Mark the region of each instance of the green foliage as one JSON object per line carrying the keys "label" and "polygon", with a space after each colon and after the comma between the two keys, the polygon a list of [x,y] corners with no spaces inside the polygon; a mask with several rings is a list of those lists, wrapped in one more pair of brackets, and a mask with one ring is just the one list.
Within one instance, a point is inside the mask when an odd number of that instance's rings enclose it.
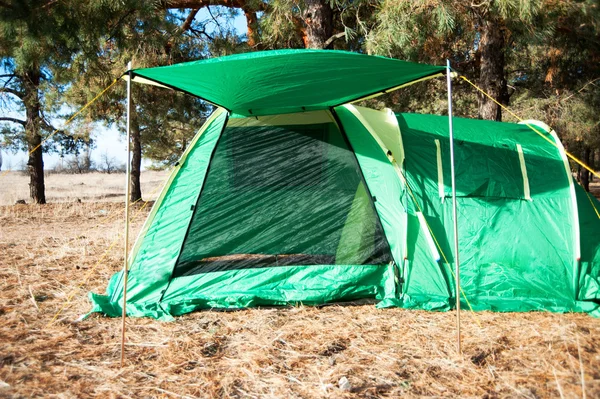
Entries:
{"label": "green foliage", "polygon": [[[205,57],[209,52],[210,45],[215,46],[215,41],[222,40],[229,45],[234,41],[226,38],[232,33],[226,29],[216,31],[211,38],[213,42],[209,44],[206,38],[181,31],[180,27],[186,15],[162,10],[144,10],[138,8],[135,12],[123,15],[113,30],[114,34],[102,41],[102,47],[99,56],[86,60],[80,64],[80,73],[73,77],[72,83],[63,96],[68,102],[77,106],[81,106],[91,99],[114,79],[120,77],[125,71],[127,62],[132,60],[133,68],[138,68],[177,63]],[[153,86],[132,84],[133,108],[132,128],[140,133],[143,155],[154,162],[160,167],[174,164],[205,119],[210,106],[200,100],[184,94]],[[126,84],[124,80],[117,84],[91,107],[89,112],[90,118],[118,128],[121,132],[125,134],[125,112]]]}
{"label": "green foliage", "polygon": [[[523,117],[540,119],[552,125],[575,153],[585,146],[600,147],[599,85],[600,71],[600,8],[595,0],[567,1],[543,0],[483,0],[474,2],[454,0],[325,0],[333,12],[333,33],[345,33],[331,43],[333,48],[383,55],[414,61],[442,64],[449,58],[455,69],[477,83],[480,71],[480,44],[482,22],[491,19],[499,20],[505,35],[505,75],[510,97],[510,107]],[[241,0],[246,9],[257,10],[256,45],[249,46],[244,32],[235,32],[231,20],[243,10],[235,7],[210,6],[210,18],[203,20],[197,16],[188,28],[182,28],[190,10],[167,9],[164,1],[121,0],[59,1],[26,0],[2,2],[0,6],[0,55],[4,70],[19,76],[2,78],[5,87],[19,93],[24,89],[20,75],[29,67],[38,65],[43,76],[40,86],[42,112],[45,122],[41,127],[48,133],[51,119],[63,116],[73,109],[84,104],[123,72],[127,61],[132,60],[135,67],[156,66],[258,49],[303,48],[306,3],[302,0]],[[172,163],[185,148],[210,109],[204,102],[157,87],[134,86],[135,122],[140,129],[144,155],[156,162],[157,167]],[[61,143],[76,152],[84,145],[95,121],[123,128],[125,84],[121,82],[91,108],[88,118],[58,137],[57,143],[46,148],[61,151]],[[367,102],[368,106],[381,107],[388,106],[398,111],[445,113],[445,81],[437,80],[414,85]],[[477,117],[478,98],[474,89],[460,80],[454,80],[454,105],[457,116]],[[23,128],[6,122],[0,129],[4,142],[12,148],[23,148]],[[24,111],[18,96],[0,92],[0,105],[17,113]],[[82,143],[70,148],[69,141]],[[211,4],[227,3],[215,0]]]}
{"label": "green foliage", "polygon": [[[458,71],[476,82],[479,76],[479,45],[481,21],[487,18],[499,18],[505,28],[506,43],[504,52],[506,57],[505,76],[509,84],[510,106],[521,117],[542,120],[553,126],[568,146],[576,152],[585,146],[600,147],[600,117],[597,111],[600,101],[599,81],[593,81],[600,77],[600,9],[595,1],[489,0],[478,2],[467,2],[451,0],[381,0],[376,13],[377,24],[366,36],[366,48],[369,52],[416,61],[440,64],[448,57]],[[442,84],[432,82],[409,87],[379,100],[380,104],[415,112],[445,113],[439,94],[444,89]],[[457,115],[476,117],[477,98],[473,88],[455,79],[454,90],[455,111]],[[510,120],[515,120],[509,115],[504,115]]]}
{"label": "green foliage", "polygon": [[[70,110],[64,107],[64,102],[59,100],[74,76],[81,72],[80,64],[98,55],[98,44],[110,23],[128,4],[124,1],[117,10],[110,2],[100,1],[83,2],[72,0],[52,1],[27,0],[1,2],[0,7],[0,60],[2,67],[0,71],[0,94],[2,101],[0,107],[4,112],[20,115],[17,119],[24,123],[3,120],[0,132],[6,145],[13,149],[25,149],[27,145],[25,122],[29,118],[29,135],[50,135],[55,129],[51,120]],[[76,152],[89,141],[87,135],[72,130],[59,132],[43,147],[44,151]]]}

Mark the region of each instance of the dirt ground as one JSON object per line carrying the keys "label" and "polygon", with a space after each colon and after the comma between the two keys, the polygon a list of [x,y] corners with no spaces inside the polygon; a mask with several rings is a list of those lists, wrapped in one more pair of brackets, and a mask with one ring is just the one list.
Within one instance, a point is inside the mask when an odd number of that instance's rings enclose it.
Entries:
{"label": "dirt ground", "polygon": [[[455,353],[455,312],[440,313],[394,309],[377,309],[372,305],[254,309],[230,312],[206,311],[186,315],[169,324],[149,319],[127,319],[126,367],[119,368],[121,320],[95,315],[77,322],[90,308],[86,292],[103,292],[111,275],[122,267],[123,206],[116,202],[80,202],[70,201],[45,205],[0,205],[0,397],[15,398],[43,397],[54,398],[342,398],[416,397],[531,398],[563,397],[567,398],[600,397],[600,321],[583,314],[524,313],[514,314],[462,312],[464,354]],[[138,231],[149,209],[138,203],[133,211],[133,230]]]}

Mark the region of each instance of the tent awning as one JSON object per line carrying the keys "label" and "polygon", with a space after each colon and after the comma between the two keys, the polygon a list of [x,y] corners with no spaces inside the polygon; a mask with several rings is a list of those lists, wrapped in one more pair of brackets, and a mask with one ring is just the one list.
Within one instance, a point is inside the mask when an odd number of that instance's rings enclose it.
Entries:
{"label": "tent awning", "polygon": [[444,74],[445,67],[413,63],[388,58],[341,51],[321,50],[277,50],[240,54],[167,66],[133,70],[133,80],[142,83],[152,83],[188,93],[241,115],[263,115],[324,109],[393,90],[412,82]]}

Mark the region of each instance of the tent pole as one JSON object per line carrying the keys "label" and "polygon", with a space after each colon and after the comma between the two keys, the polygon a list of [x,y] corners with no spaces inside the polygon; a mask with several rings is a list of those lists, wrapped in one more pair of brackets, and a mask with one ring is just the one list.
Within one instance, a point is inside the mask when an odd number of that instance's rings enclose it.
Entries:
{"label": "tent pole", "polygon": [[461,334],[460,311],[460,272],[458,235],[457,214],[456,189],[455,176],[454,145],[453,122],[452,97],[452,74],[449,60],[447,60],[447,67],[446,71],[447,79],[448,111],[449,130],[450,150],[451,174],[452,196],[452,209],[453,219],[454,241],[455,282],[456,312],[457,338],[457,349],[458,353],[461,353]]}
{"label": "tent pole", "polygon": [[123,367],[124,363],[125,340],[126,324],[126,303],[128,272],[128,264],[129,228],[130,181],[131,173],[131,154],[130,150],[131,142],[130,132],[131,110],[131,85],[132,77],[131,70],[132,64],[130,60],[127,65],[128,74],[127,87],[127,102],[126,123],[127,145],[126,181],[125,186],[125,221],[124,244],[123,294],[122,317],[121,340],[121,352],[120,367]]}

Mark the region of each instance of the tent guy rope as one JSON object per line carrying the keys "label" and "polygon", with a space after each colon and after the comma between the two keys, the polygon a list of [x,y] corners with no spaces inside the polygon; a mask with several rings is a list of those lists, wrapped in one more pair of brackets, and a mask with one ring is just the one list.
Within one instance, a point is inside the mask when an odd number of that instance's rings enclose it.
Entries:
{"label": "tent guy rope", "polygon": [[[64,124],[62,128],[55,129],[52,133],[41,141],[38,145],[28,152],[28,156],[30,155],[38,149],[55,135],[62,130],[68,125],[80,114],[85,110],[118,82],[118,79],[114,79],[109,86],[108,86],[99,93],[91,100],[87,103],[69,118]],[[7,175],[10,169],[8,169],[1,174],[0,175],[0,179]]]}
{"label": "tent guy rope", "polygon": [[590,192],[588,192],[584,190],[589,201],[599,219],[600,219],[600,213],[597,208],[592,199],[589,193]]}
{"label": "tent guy rope", "polygon": [[[440,254],[443,259],[445,264],[450,265],[450,263],[437,239],[424,214],[421,207],[418,202],[414,193],[404,173],[400,173],[401,178],[407,189],[414,204],[419,212],[423,214],[423,219],[427,228],[430,233],[437,248]],[[460,287],[460,291],[468,306],[479,327],[482,328],[482,325],[462,287]],[[452,268],[453,267],[449,267],[450,272],[452,273],[453,277],[456,277]]]}
{"label": "tent guy rope", "polygon": [[[486,92],[463,75],[459,77],[471,85],[477,90],[490,99],[508,113],[519,121],[528,127],[545,140],[554,146],[554,147],[559,148],[557,144],[552,140],[551,140],[539,131],[533,126],[526,122],[520,117],[504,105],[499,102]],[[600,173],[595,171],[581,160],[565,149],[564,151],[567,156],[575,162],[591,173],[595,176],[600,179]]]}

